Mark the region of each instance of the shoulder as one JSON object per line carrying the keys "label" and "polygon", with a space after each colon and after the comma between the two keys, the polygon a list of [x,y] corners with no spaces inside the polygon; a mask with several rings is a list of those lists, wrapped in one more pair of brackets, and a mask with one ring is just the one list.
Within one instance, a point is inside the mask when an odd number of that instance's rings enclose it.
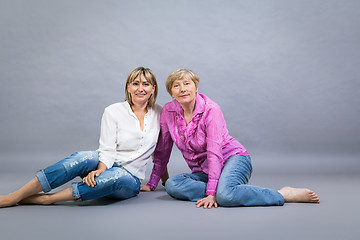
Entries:
{"label": "shoulder", "polygon": [[165,111],[166,110],[167,111],[172,108],[171,105],[172,107],[172,102],[169,102],[165,104],[162,110]]}
{"label": "shoulder", "polygon": [[152,109],[152,112],[153,110],[156,114],[160,114],[162,110],[163,107],[162,106],[158,104],[154,104],[151,109]]}
{"label": "shoulder", "polygon": [[220,107],[217,103],[212,100],[207,96],[203,94],[199,94],[199,96],[203,99],[205,110],[205,112],[221,112],[221,108]]}
{"label": "shoulder", "polygon": [[112,110],[116,109],[125,108],[125,105],[129,103],[126,102],[117,102],[119,103],[114,103],[106,107],[105,110]]}
{"label": "shoulder", "polygon": [[116,115],[123,114],[128,112],[128,108],[130,108],[129,104],[125,101],[123,102],[115,103],[108,106],[104,109],[104,115]]}
{"label": "shoulder", "polygon": [[166,111],[175,111],[180,110],[178,109],[182,107],[180,105],[174,98],[174,100],[169,102],[165,104],[163,108],[163,113],[166,109]]}

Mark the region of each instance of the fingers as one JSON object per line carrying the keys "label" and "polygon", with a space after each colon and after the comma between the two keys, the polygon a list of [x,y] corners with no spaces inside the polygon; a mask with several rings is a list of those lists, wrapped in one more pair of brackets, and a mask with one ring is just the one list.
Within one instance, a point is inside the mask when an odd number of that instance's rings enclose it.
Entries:
{"label": "fingers", "polygon": [[197,200],[196,207],[199,208],[202,206],[204,207],[202,208],[208,208],[209,202],[204,199],[202,199],[198,201]]}
{"label": "fingers", "polygon": [[90,178],[92,188],[93,186],[94,188],[96,184],[95,177],[96,173],[95,172],[89,176],[92,176]]}
{"label": "fingers", "polygon": [[196,207],[198,208],[202,206],[203,204],[204,206],[204,202],[205,198],[201,199],[196,202]]}
{"label": "fingers", "polygon": [[151,191],[150,187],[146,185],[141,185],[140,187],[140,191],[146,191],[147,192]]}
{"label": "fingers", "polygon": [[94,171],[90,172],[87,176],[83,178],[83,183],[84,183],[91,187],[95,187],[96,183],[97,184],[95,180],[95,177],[97,177],[101,174],[100,173],[99,171]]}
{"label": "fingers", "polygon": [[217,208],[218,206],[217,202],[211,199],[205,198],[201,199],[196,202],[196,207],[198,208],[202,206],[203,206],[204,209],[209,209],[213,207]]}

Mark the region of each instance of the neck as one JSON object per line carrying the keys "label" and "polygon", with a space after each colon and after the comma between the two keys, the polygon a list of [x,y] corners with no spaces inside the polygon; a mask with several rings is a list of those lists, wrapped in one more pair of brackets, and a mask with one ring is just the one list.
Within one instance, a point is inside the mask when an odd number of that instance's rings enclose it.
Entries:
{"label": "neck", "polygon": [[134,103],[133,104],[132,106],[131,104],[131,108],[133,112],[147,112],[147,102],[146,102],[142,104]]}
{"label": "neck", "polygon": [[192,115],[194,111],[195,107],[195,105],[196,101],[194,101],[188,104],[181,104],[182,110],[183,108],[184,115]]}

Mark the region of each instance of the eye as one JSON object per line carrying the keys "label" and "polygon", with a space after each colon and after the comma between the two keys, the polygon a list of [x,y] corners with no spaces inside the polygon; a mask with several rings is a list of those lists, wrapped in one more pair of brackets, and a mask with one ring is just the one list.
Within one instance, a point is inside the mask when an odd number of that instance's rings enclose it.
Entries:
{"label": "eye", "polygon": [[138,82],[134,82],[133,81],[132,85],[136,86],[140,84]]}
{"label": "eye", "polygon": [[142,84],[145,86],[150,86],[150,83],[146,82]]}

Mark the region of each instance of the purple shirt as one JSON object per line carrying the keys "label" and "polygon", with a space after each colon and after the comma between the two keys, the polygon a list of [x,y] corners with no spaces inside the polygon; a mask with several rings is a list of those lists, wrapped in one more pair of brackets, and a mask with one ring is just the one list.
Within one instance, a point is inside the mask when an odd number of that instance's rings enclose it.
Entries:
{"label": "purple shirt", "polygon": [[229,135],[223,115],[219,106],[205,95],[197,93],[196,102],[193,116],[187,126],[183,114],[183,110],[180,104],[175,100],[166,104],[162,110],[160,120],[160,133],[153,160],[154,166],[148,183],[147,184],[151,189],[155,189],[161,177],[164,173],[171,153],[172,147],[174,142],[182,153],[185,160],[192,171],[192,173],[196,173],[200,172],[208,174],[208,179],[206,195],[216,195],[216,190],[219,178],[223,167],[228,158],[234,155],[248,155],[246,149],[235,139]]}

